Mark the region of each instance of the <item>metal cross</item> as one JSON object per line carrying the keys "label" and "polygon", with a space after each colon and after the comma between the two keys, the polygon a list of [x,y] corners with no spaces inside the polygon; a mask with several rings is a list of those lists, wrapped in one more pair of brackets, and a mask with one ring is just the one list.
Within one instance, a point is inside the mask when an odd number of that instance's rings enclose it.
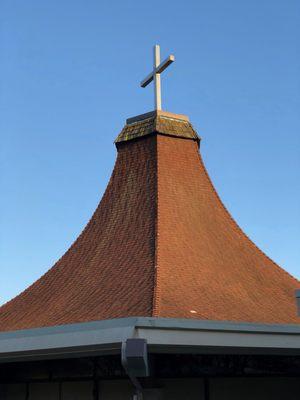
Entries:
{"label": "metal cross", "polygon": [[175,61],[175,59],[174,55],[171,55],[167,58],[161,63],[160,62],[160,46],[155,44],[154,49],[154,67],[152,72],[142,81],[140,85],[144,88],[145,87],[153,80],[154,82],[155,110],[161,110],[161,82],[160,75],[169,65]]}

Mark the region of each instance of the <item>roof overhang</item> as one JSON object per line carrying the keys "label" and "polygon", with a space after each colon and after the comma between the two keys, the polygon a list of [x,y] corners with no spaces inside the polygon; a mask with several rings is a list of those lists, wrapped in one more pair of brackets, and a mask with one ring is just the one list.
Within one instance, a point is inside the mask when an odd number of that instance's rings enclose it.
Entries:
{"label": "roof overhang", "polygon": [[100,321],[15,331],[0,333],[0,362],[26,361],[53,358],[65,358],[94,355],[117,354],[121,351],[121,344],[128,338],[141,338],[146,339],[149,352],[163,353],[240,354],[261,354],[300,355],[300,325],[278,325],[243,323],[223,322],[196,320],[161,318],[132,317]]}

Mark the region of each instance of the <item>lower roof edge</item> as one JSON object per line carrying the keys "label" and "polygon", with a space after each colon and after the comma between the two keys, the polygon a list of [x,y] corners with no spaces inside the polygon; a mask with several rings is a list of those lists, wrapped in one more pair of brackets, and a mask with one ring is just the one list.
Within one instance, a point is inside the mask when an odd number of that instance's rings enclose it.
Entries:
{"label": "lower roof edge", "polygon": [[228,322],[148,317],[130,317],[57,326],[6,332],[0,333],[0,362],[20,361],[38,359],[79,357],[93,355],[100,355],[120,353],[122,343],[129,338],[141,338],[146,339],[149,351],[159,352],[224,353],[250,353],[300,354],[300,325],[272,324],[263,324]]}

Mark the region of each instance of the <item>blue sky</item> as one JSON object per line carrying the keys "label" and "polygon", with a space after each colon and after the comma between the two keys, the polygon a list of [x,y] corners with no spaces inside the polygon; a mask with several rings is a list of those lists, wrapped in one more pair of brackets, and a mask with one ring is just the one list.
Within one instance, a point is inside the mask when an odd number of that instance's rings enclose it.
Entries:
{"label": "blue sky", "polygon": [[300,73],[300,2],[296,0],[229,0],[161,1],[29,0],[2,0],[0,7],[0,83],[1,87],[0,110],[1,157],[0,236],[0,304],[16,295],[48,269],[65,251],[85,226],[105,189],[114,164],[116,153],[113,142],[127,118],[153,109],[153,87],[141,89],[138,83],[152,68],[152,45],[160,43],[163,58],[172,52],[177,60],[162,76],[163,108],[171,112],[188,114],[194,126],[202,137],[201,152],[213,182],[225,204],[244,231],[273,259],[295,276],[300,277]]}

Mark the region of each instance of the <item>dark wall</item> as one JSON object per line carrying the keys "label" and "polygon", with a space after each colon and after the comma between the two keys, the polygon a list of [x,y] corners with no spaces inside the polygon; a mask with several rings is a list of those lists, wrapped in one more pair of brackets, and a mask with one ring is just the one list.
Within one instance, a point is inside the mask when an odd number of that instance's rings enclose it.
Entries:
{"label": "dark wall", "polygon": [[[151,377],[141,380],[144,387],[144,400],[228,400],[300,400],[300,357],[282,356],[216,355],[193,355],[151,354],[150,359]],[[121,364],[120,355],[108,356],[26,362],[19,362],[8,364],[0,364],[0,400],[96,400],[130,400],[134,392],[132,384],[128,379]]]}
{"label": "dark wall", "polygon": [[[130,382],[125,380],[108,380],[99,382],[99,391],[97,397],[93,397],[93,382],[65,382],[61,384],[55,383],[33,383],[29,385],[29,391],[25,384],[5,384],[1,385],[1,400],[93,400],[96,398],[100,400],[128,400],[132,398],[133,391]],[[217,378],[209,380],[209,400],[299,400],[300,388],[300,383],[298,378]],[[197,378],[193,379],[168,379],[162,381],[162,387],[159,389],[149,389],[145,390],[145,400],[206,400],[203,379]]]}

